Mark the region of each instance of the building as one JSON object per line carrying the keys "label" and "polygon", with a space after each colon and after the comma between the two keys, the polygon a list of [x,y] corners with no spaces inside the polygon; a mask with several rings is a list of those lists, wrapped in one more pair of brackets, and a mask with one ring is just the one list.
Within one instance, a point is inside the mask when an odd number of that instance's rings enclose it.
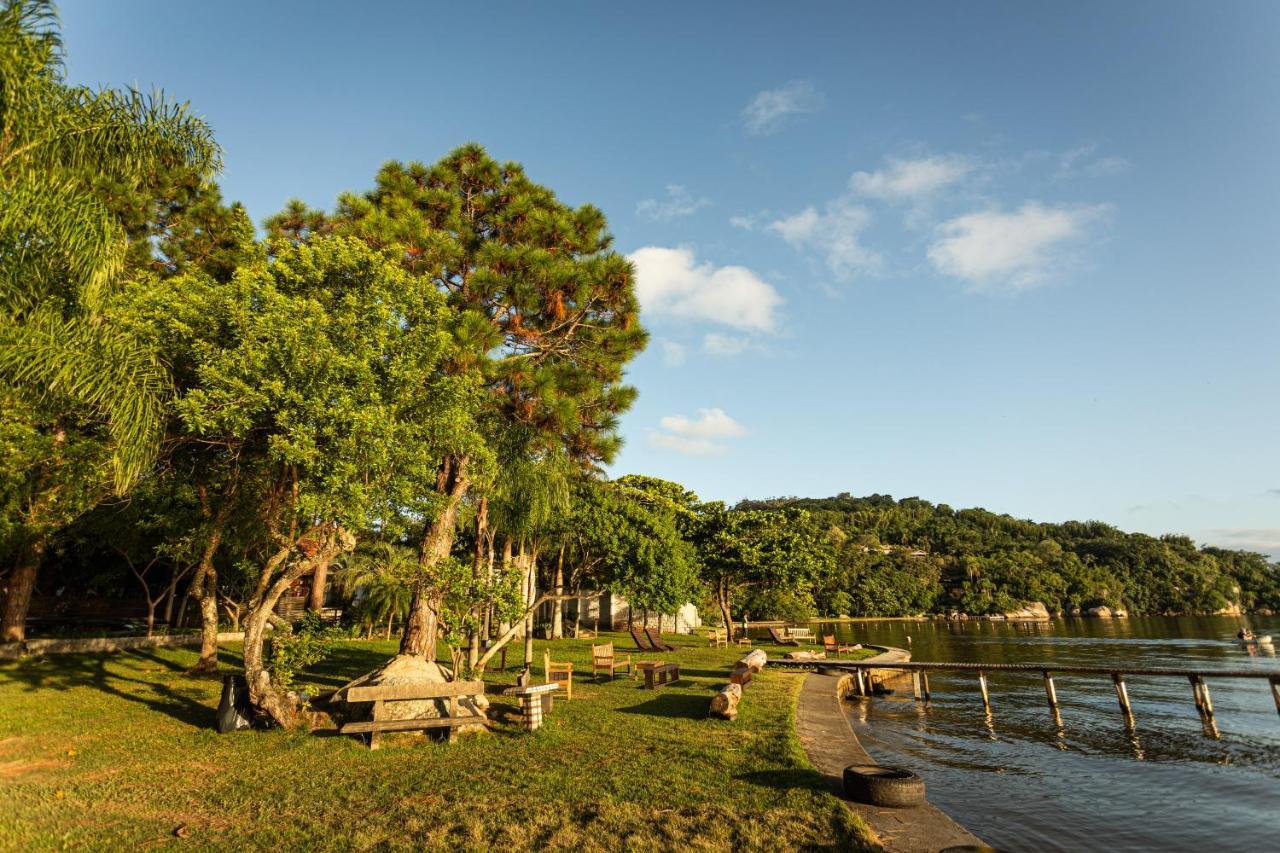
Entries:
{"label": "building", "polygon": [[702,626],[697,609],[693,603],[686,603],[674,613],[663,614],[649,613],[646,621],[644,612],[638,609],[633,610],[624,597],[605,591],[584,593],[569,604],[566,622],[572,623],[574,618],[573,607],[577,608],[578,625],[583,629],[625,631],[629,624],[660,628],[663,632],[687,634]]}

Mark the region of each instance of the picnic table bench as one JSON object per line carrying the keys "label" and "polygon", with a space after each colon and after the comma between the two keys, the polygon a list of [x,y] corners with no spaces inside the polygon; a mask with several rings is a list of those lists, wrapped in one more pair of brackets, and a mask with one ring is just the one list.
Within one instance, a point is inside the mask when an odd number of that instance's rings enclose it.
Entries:
{"label": "picnic table bench", "polygon": [[644,689],[655,689],[660,686],[680,679],[679,663],[669,663],[657,661],[639,662],[635,666],[644,673]]}
{"label": "picnic table bench", "polygon": [[503,691],[503,695],[520,697],[521,705],[523,726],[526,731],[533,731],[540,728],[543,717],[551,712],[553,705],[553,693],[561,687],[561,682],[552,682],[544,684],[511,687]]}
{"label": "picnic table bench", "polygon": [[[455,681],[443,683],[397,684],[352,687],[346,691],[346,703],[373,702],[371,720],[344,723],[338,731],[342,734],[369,734],[369,749],[378,749],[381,733],[447,728],[449,742],[456,740],[457,728],[466,725],[487,725],[487,715],[473,703],[474,711],[461,709],[459,699],[484,695],[484,681]],[[448,716],[427,716],[399,719],[387,719],[387,703],[434,699],[448,699]]]}

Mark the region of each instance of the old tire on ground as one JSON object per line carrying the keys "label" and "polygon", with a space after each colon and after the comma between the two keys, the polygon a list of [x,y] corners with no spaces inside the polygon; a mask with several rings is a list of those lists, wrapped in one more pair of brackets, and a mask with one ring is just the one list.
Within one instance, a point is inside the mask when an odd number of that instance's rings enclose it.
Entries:
{"label": "old tire on ground", "polygon": [[898,808],[915,806],[925,802],[925,785],[922,778],[908,770],[874,765],[850,765],[844,769],[843,779],[845,795],[853,800],[875,806]]}

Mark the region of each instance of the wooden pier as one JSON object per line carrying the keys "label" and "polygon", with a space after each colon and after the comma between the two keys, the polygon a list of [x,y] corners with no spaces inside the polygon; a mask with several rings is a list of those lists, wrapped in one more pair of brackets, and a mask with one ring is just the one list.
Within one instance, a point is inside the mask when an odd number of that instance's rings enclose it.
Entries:
{"label": "wooden pier", "polygon": [[1056,722],[1061,720],[1054,675],[1094,675],[1110,677],[1126,726],[1134,727],[1134,716],[1126,679],[1132,676],[1186,678],[1190,683],[1195,707],[1207,729],[1216,734],[1213,706],[1207,679],[1261,679],[1267,681],[1278,713],[1280,713],[1280,671],[1225,669],[1206,670],[1161,667],[1131,668],[1033,663],[951,663],[896,661],[868,662],[828,660],[801,661],[770,659],[767,666],[826,671],[841,671],[849,674],[853,695],[870,696],[876,692],[876,674],[884,681],[883,673],[894,673],[896,677],[910,675],[914,700],[927,702],[930,698],[928,673],[934,671],[974,673],[985,713],[991,714],[991,698],[987,673],[998,672],[1039,673],[1042,677],[1049,708]]}

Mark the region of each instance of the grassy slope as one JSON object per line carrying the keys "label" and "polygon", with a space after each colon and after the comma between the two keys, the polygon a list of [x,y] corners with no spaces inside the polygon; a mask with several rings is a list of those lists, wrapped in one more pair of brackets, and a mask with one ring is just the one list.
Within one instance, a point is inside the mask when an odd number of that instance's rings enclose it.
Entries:
{"label": "grassy slope", "polygon": [[[827,790],[820,775],[808,766],[793,729],[795,698],[802,675],[769,670],[750,685],[735,723],[706,719],[708,701],[744,648],[710,649],[692,638],[672,638],[687,646],[663,657],[681,662],[683,681],[650,693],[624,677],[612,683],[576,676],[574,702],[559,701],[541,731],[520,733],[514,700],[496,695],[515,675],[488,673],[494,733],[463,737],[453,746],[404,735],[377,752],[331,732],[244,732],[219,736],[211,729],[220,682],[184,676],[196,655],[183,649],[48,658],[0,664],[0,848],[72,846],[103,847],[170,843],[201,847],[417,847],[606,849],[864,847],[863,827]],[[332,688],[377,665],[396,650],[392,643],[349,642],[303,681]],[[590,641],[555,641],[554,656],[589,671]],[[237,650],[223,650],[223,666],[238,665]],[[632,647],[629,638],[613,637],[620,652]],[[180,824],[190,829],[185,842],[172,834]],[[544,642],[535,649],[540,673]]]}

